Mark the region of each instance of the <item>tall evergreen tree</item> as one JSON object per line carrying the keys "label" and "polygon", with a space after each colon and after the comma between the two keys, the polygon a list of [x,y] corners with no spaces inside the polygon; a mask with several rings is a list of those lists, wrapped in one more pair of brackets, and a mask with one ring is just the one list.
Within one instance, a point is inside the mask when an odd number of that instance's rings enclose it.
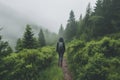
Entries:
{"label": "tall evergreen tree", "polygon": [[32,27],[31,29],[30,25],[26,25],[26,30],[24,34],[23,41],[23,48],[31,49],[34,48],[34,44],[35,46],[34,41],[34,36],[33,38],[34,35],[32,31]]}
{"label": "tall evergreen tree", "polygon": [[95,31],[100,34],[97,35],[95,32],[96,36],[103,36],[107,34],[110,34],[115,32],[119,32],[120,30],[119,26],[117,25],[120,25],[119,23],[120,23],[119,19],[120,19],[119,15],[120,13],[120,8],[119,10],[120,4],[120,0],[98,0],[96,4],[95,11],[95,13],[94,11],[97,20],[95,24]]}
{"label": "tall evergreen tree", "polygon": [[96,2],[96,6],[94,10],[95,12],[94,11],[95,15],[100,16],[104,15],[103,14],[103,0],[97,0]]}
{"label": "tall evergreen tree", "polygon": [[83,20],[82,15],[81,13],[79,20],[78,22],[77,20],[77,29],[76,38],[80,38],[80,36],[82,33],[82,26]]}
{"label": "tall evergreen tree", "polygon": [[67,41],[69,41],[73,39],[76,35],[77,25],[75,20],[75,16],[73,11],[71,10],[69,19],[65,30],[65,37]]}
{"label": "tall evergreen tree", "polygon": [[38,35],[38,37],[39,47],[42,47],[46,45],[46,43],[43,31],[41,28],[40,31]]}
{"label": "tall evergreen tree", "polygon": [[87,27],[89,23],[89,19],[92,13],[91,4],[89,3],[86,10],[86,14],[84,20],[86,28]]}
{"label": "tall evergreen tree", "polygon": [[0,59],[8,55],[13,52],[12,48],[9,46],[8,42],[6,42],[2,41],[2,37],[0,35]]}
{"label": "tall evergreen tree", "polygon": [[90,3],[89,3],[86,10],[86,14],[82,22],[82,24],[80,30],[82,34],[81,37],[82,38],[87,41],[90,40],[91,35],[91,31],[90,20],[89,20],[91,16],[92,12],[91,6]]}
{"label": "tall evergreen tree", "polygon": [[73,10],[71,10],[68,22],[71,23],[71,22],[75,22],[75,16]]}
{"label": "tall evergreen tree", "polygon": [[39,47],[38,40],[35,36],[33,39],[34,39],[34,44],[33,42],[34,45],[33,46],[34,48],[38,48]]}
{"label": "tall evergreen tree", "polygon": [[112,11],[110,17],[111,15],[111,21],[112,25],[117,33],[118,32],[120,31],[120,0],[112,0],[111,3],[111,7],[110,11]]}
{"label": "tall evergreen tree", "polygon": [[64,29],[62,25],[62,23],[59,30],[59,37],[64,37]]}
{"label": "tall evergreen tree", "polygon": [[23,41],[19,38],[17,41],[15,49],[16,49],[16,52],[18,52],[22,50],[23,48]]}

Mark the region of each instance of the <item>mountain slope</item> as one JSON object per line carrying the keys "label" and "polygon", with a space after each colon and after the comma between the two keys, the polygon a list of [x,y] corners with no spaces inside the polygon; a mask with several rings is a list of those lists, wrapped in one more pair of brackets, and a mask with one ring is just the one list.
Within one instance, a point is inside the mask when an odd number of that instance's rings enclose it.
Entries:
{"label": "mountain slope", "polygon": [[21,37],[24,31],[26,24],[32,24],[34,28],[32,29],[36,29],[35,30],[39,28],[39,27],[35,25],[33,21],[28,18],[24,15],[19,13],[8,6],[4,5],[1,3],[0,4],[0,28],[4,28],[0,31],[0,35],[2,35],[4,40],[7,40],[12,46],[15,45],[16,40],[20,37]]}

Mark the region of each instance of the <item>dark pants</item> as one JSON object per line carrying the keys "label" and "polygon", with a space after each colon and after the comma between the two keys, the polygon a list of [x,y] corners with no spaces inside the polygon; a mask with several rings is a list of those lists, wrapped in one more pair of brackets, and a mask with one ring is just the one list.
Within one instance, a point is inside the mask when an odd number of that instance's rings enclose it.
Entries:
{"label": "dark pants", "polygon": [[59,53],[59,59],[60,61],[63,60],[63,53]]}
{"label": "dark pants", "polygon": [[59,63],[60,66],[62,66],[63,56],[64,53],[59,53],[59,62],[61,62],[61,64]]}

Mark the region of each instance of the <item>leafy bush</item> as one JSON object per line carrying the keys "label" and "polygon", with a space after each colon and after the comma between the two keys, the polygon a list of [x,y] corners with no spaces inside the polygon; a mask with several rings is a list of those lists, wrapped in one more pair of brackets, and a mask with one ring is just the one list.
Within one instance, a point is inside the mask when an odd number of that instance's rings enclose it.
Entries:
{"label": "leafy bush", "polygon": [[[120,41],[118,40],[113,39],[105,37],[105,38],[101,39],[103,40],[97,41],[91,41],[85,44],[84,42],[77,40],[75,41],[77,42],[71,42],[69,45],[67,53],[68,53],[68,62],[70,66],[71,71],[72,71],[74,76],[74,80],[119,80],[120,78],[118,75],[120,75],[120,66],[119,68],[120,64]],[[76,48],[76,46],[78,46],[79,44],[79,47]]]}
{"label": "leafy bush", "polygon": [[45,47],[43,48],[36,50],[38,49],[25,49],[22,51],[18,53],[13,53],[6,57],[2,59],[3,64],[2,62],[1,66],[2,65],[0,68],[0,79],[3,80],[39,80],[39,78],[42,74],[41,75],[42,71],[43,71],[48,67],[50,67],[52,61],[53,61],[55,54],[55,52],[53,48],[49,47]]}

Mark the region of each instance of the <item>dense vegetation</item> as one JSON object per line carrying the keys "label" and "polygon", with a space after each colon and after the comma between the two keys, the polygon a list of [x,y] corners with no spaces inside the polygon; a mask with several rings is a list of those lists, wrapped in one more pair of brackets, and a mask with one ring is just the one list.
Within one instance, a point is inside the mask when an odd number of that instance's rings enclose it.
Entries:
{"label": "dense vegetation", "polygon": [[60,27],[60,30],[58,30],[64,33],[63,35],[66,40],[66,41],[70,41],[76,38],[79,39],[86,40],[84,41],[89,41],[93,39],[96,39],[100,37],[106,36],[107,34],[111,34],[116,33],[120,31],[120,0],[97,0],[96,5],[94,8],[94,11],[91,7],[90,2],[87,7],[85,16],[80,15],[80,16],[79,20],[76,20],[75,17],[73,10],[71,10],[69,19],[68,20],[66,27],[63,32]]}
{"label": "dense vegetation", "polygon": [[68,23],[64,31],[64,37],[68,43],[67,53],[67,57],[69,65],[70,68],[73,74],[74,80],[120,80],[120,66],[119,68],[120,64],[120,0],[97,0],[96,5],[96,6],[92,12],[92,10],[90,5],[89,3],[86,12],[86,14],[83,18],[81,14],[79,21],[75,20],[75,16],[73,11],[70,12],[70,16],[68,22]]}
{"label": "dense vegetation", "polygon": [[[47,30],[40,29],[40,31],[37,36],[35,36],[33,31],[32,30],[32,26],[26,24],[26,28],[22,38],[19,38],[16,43],[15,52],[13,52],[8,42],[2,41],[2,38],[0,34],[0,79],[3,80],[63,80],[63,74],[60,68],[57,67],[57,61],[55,49],[52,46],[57,43],[56,42],[58,37],[64,37],[65,41],[68,43],[67,48],[67,58],[69,65],[70,69],[72,72],[74,80],[120,80],[120,66],[120,15],[120,0],[97,0],[94,10],[92,10],[90,3],[89,3],[87,7],[85,16],[80,15],[79,21],[75,19],[74,11],[72,10],[71,10],[69,19],[65,28],[65,30],[62,25],[61,23],[61,25],[58,34],[52,33]],[[47,45],[52,45],[48,48]]]}
{"label": "dense vegetation", "polygon": [[[21,51],[18,53],[11,53],[11,54],[6,56],[6,57],[1,58],[0,71],[0,79],[3,80],[42,80],[42,79],[46,80],[51,79],[51,80],[55,79],[58,80],[62,80],[63,78],[63,74],[60,68],[58,67],[57,66],[57,61],[56,63],[57,58],[56,57],[56,53],[54,49],[55,48],[49,47],[42,47],[44,48],[34,49],[25,49]],[[54,71],[56,70],[57,72]],[[57,73],[58,71],[58,75]]]}
{"label": "dense vegetation", "polygon": [[54,53],[52,49],[48,47],[43,47],[45,48],[37,49],[39,50],[33,49],[29,50],[25,49],[22,51],[18,53],[12,53],[8,56],[3,58],[2,61],[2,63],[0,67],[1,72],[0,75],[0,79],[5,80],[31,80],[35,79],[36,80],[41,76],[41,72],[47,68],[49,65],[50,67],[51,62],[55,55],[55,51]]}
{"label": "dense vegetation", "polygon": [[53,33],[53,34],[47,30],[43,32],[43,29],[40,29],[40,30],[37,37],[35,35],[32,29],[32,26],[30,25],[26,25],[26,28],[22,38],[19,38],[17,41],[15,49],[16,49],[16,52],[18,52],[24,49],[34,49],[43,47],[47,45],[53,45],[57,43],[55,43],[57,40],[56,34]]}
{"label": "dense vegetation", "polygon": [[119,80],[120,78],[120,71],[119,73],[120,67],[119,68],[120,64],[120,40],[111,39],[111,38],[106,37],[101,40],[99,41],[91,41],[87,43],[84,42],[79,40],[72,41],[69,45],[67,52],[68,54],[68,62],[70,66],[70,68],[72,71],[74,76],[74,80]]}
{"label": "dense vegetation", "polygon": [[3,80],[49,80],[47,79],[54,80],[63,80],[63,75],[62,71],[57,65],[57,53],[55,52],[55,48],[51,46],[46,46],[45,39],[42,29],[41,28],[37,39],[36,37],[35,37],[30,26],[31,25],[27,25],[24,33],[23,38],[19,38],[16,45],[16,50],[14,53],[12,50],[8,43],[9,42],[6,42],[2,41],[2,37],[0,35],[0,79]]}
{"label": "dense vegetation", "polygon": [[10,47],[8,42],[2,41],[2,37],[0,35],[0,61],[1,63],[1,58],[4,57],[5,57],[11,53],[12,51],[11,47]]}

